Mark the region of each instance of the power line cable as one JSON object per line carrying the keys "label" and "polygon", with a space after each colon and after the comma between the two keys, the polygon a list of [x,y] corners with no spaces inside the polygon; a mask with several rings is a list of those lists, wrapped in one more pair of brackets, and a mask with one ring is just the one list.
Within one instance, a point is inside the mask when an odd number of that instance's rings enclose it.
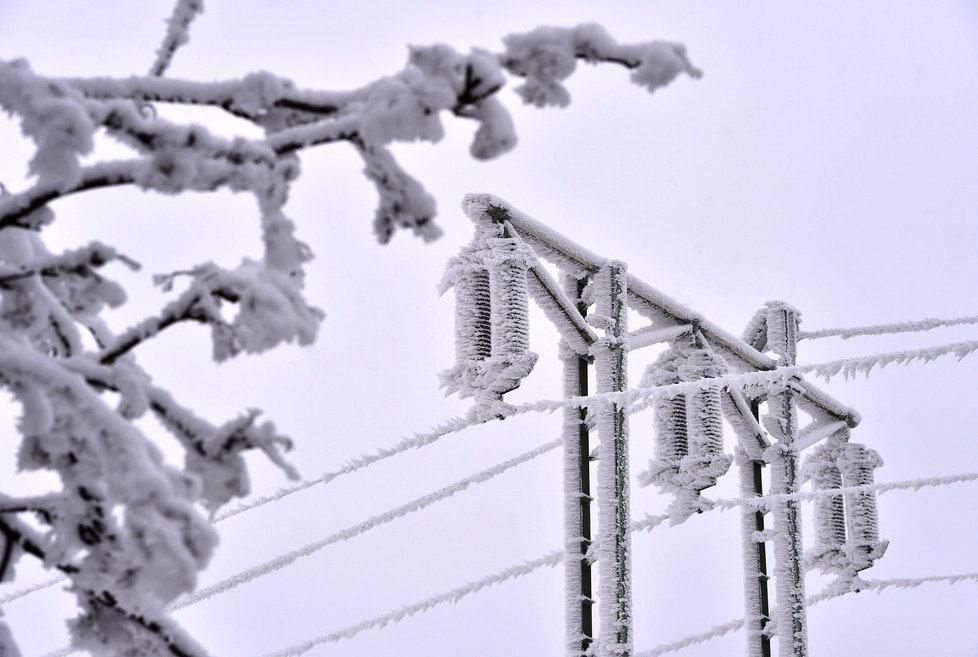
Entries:
{"label": "power line cable", "polygon": [[6,595],[0,598],[0,607],[18,599],[40,590],[48,588],[68,579],[68,577],[63,575],[58,575],[48,579],[27,587],[21,589]]}
{"label": "power line cable", "polygon": [[[637,413],[647,407],[656,399],[718,385],[726,387],[748,387],[788,379],[792,376],[812,372],[826,380],[841,373],[847,378],[858,373],[868,374],[875,367],[882,368],[890,364],[928,363],[940,357],[954,354],[960,360],[978,350],[978,341],[967,341],[909,350],[887,352],[871,356],[848,358],[814,364],[785,367],[769,371],[752,372],[660,386],[637,387],[626,391],[566,398],[562,400],[540,400],[517,405],[498,417],[502,419],[532,412],[552,412],[565,407],[577,407],[614,402],[628,406],[628,413]],[[473,413],[465,418],[454,418],[426,433],[403,439],[394,446],[354,459],[336,471],[328,473],[316,480],[308,481],[231,509],[218,516],[219,521],[281,499],[291,494],[331,480],[343,474],[348,474],[405,451],[430,444],[444,436],[487,421]],[[3,602],[10,602],[37,591],[53,586],[67,578],[60,577],[6,596]]]}
{"label": "power line cable", "polygon": [[[462,598],[477,592],[489,585],[524,576],[544,566],[554,566],[565,558],[562,551],[553,551],[534,560],[513,566],[475,582],[403,607],[366,621],[361,622],[269,655],[264,657],[295,657],[322,643],[334,643],[354,636],[367,629],[382,628],[388,624],[425,611],[445,602],[456,602]],[[978,473],[966,475],[959,475],[873,485],[884,490],[909,489],[915,490],[928,485],[943,485],[978,480]],[[668,515],[658,515],[631,522],[631,532],[650,531],[672,517]],[[743,627],[743,621],[732,621],[710,631],[714,632],[726,627],[718,636]],[[888,586],[896,586],[898,582],[907,582],[906,586],[911,586],[917,580],[880,580],[876,585],[883,587],[879,582],[889,582]],[[864,486],[837,489],[841,495],[843,491],[862,490],[868,488]],[[685,516],[680,522],[684,522],[694,516]],[[774,495],[766,497],[778,498],[784,495]],[[712,636],[693,643],[709,640]],[[969,578],[968,574],[956,577]],[[744,500],[732,500],[740,504]],[[715,509],[723,510],[719,504]],[[947,578],[956,576],[941,576]]]}
{"label": "power line cable", "polygon": [[197,591],[171,605],[168,611],[177,611],[289,566],[300,558],[309,556],[330,545],[350,539],[372,529],[414,512],[422,510],[435,503],[446,499],[466,489],[474,484],[483,483],[515,467],[555,449],[563,444],[562,439],[557,439],[497,465],[460,480],[443,488],[335,533],[321,540],[284,554],[241,572],[220,582]]}
{"label": "power line cable", "polygon": [[794,500],[798,501],[809,500],[874,491],[882,494],[894,490],[910,490],[917,491],[923,488],[978,481],[978,473],[964,473],[960,474],[900,481],[878,483],[813,491],[801,491],[794,493],[786,493],[744,498],[722,499],[714,501],[717,508],[725,510],[744,505],[760,508],[770,506],[779,502]]}
{"label": "power line cable", "polygon": [[932,330],[938,328],[969,324],[978,324],[978,316],[968,316],[950,319],[943,319],[927,318],[920,320],[846,328],[833,328],[810,331],[798,331],[798,339],[817,339],[827,337],[839,337],[843,340],[858,336],[892,334],[910,332],[914,333]]}
{"label": "power line cable", "polygon": [[393,446],[379,449],[372,454],[362,455],[347,462],[336,470],[325,473],[316,479],[304,481],[286,488],[279,489],[276,493],[257,498],[251,501],[237,505],[218,514],[215,518],[215,522],[220,522],[236,515],[270,503],[278,501],[291,494],[305,490],[318,484],[325,484],[341,476],[355,472],[378,462],[412,449],[423,447],[431,444],[445,436],[495,419],[476,418],[474,414],[465,418],[458,417],[448,420],[425,433],[417,434],[409,438],[403,438]]}
{"label": "power line cable", "polygon": [[[368,466],[411,449],[426,446],[449,434],[459,432],[470,427],[500,418],[476,418],[474,414],[466,418],[456,417],[435,426],[431,431],[408,438],[404,438],[392,447],[379,449],[374,453],[361,456],[351,460],[338,469],[324,474],[317,479],[304,481],[289,487],[279,489],[276,493],[260,497],[245,503],[237,505],[216,515],[213,522],[217,523],[239,514],[280,500],[294,493],[300,492],[319,484],[325,484],[341,476],[355,472]],[[47,580],[7,595],[0,599],[0,605],[11,602],[31,594],[54,586],[71,578],[64,575],[59,575]]]}
{"label": "power line cable", "polygon": [[555,551],[534,560],[508,568],[474,582],[428,598],[347,627],[330,634],[319,636],[276,652],[268,654],[264,657],[298,657],[317,645],[336,642],[353,637],[365,630],[383,627],[446,603],[457,603],[462,599],[487,587],[527,575],[545,566],[552,567],[563,561],[563,551]]}
{"label": "power line cable", "polygon": [[[913,588],[928,583],[946,582],[952,584],[962,581],[978,581],[978,571],[960,574],[913,578],[859,580],[855,584],[859,589],[830,590],[807,598],[806,604],[810,606],[851,593],[874,590],[879,593],[888,588]],[[736,619],[714,627],[707,631],[688,635],[672,642],[666,643],[636,654],[635,657],[654,657],[681,650],[696,644],[703,643],[741,629],[744,625],[744,619]]]}

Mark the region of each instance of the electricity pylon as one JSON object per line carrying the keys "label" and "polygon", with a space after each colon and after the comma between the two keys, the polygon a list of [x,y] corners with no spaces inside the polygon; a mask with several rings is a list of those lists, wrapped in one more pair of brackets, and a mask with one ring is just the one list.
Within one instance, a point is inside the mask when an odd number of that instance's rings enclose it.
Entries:
{"label": "electricity pylon", "polygon": [[[796,374],[753,379],[746,375],[795,365],[799,312],[787,304],[771,301],[754,316],[741,340],[627,272],[623,263],[601,258],[492,195],[468,195],[462,206],[477,230],[472,243],[450,262],[446,280],[456,291],[456,364],[443,377],[448,389],[476,399],[475,412],[486,419],[506,415],[503,395],[518,386],[538,359],[529,349],[528,299],[533,298],[560,333],[565,398],[588,397],[589,368],[595,367],[598,400],[567,404],[564,413],[564,487],[567,649],[568,657],[630,657],[633,653],[628,443],[627,356],[630,351],[667,342],[668,348],[646,372],[645,385],[674,386],[653,399],[655,456],[638,479],[673,495],[669,516],[678,522],[713,505],[700,492],[714,485],[735,460],[740,470],[747,644],[749,657],[770,657],[772,637],[776,637],[780,657],[807,657],[805,569],[798,490],[806,477],[817,491],[872,482],[874,468],[881,464],[876,453],[849,441],[849,430],[859,424],[859,415]],[[879,539],[874,493],[864,492],[843,496],[819,495],[815,507],[816,538],[806,562],[850,580],[880,557],[887,544]],[[591,428],[596,425],[598,434],[596,491],[590,478]],[[733,427],[736,439],[733,458],[723,453],[723,419]],[[751,504],[749,498],[762,496],[767,468],[770,493],[781,496],[771,503]],[[627,317],[630,308],[649,321],[647,325],[629,332]],[[540,259],[557,266],[563,280],[554,280]],[[597,536],[592,536],[592,500],[598,508]],[[591,570],[597,560],[599,591],[594,595]],[[768,568],[768,542],[774,547],[773,575]],[[819,444],[803,467],[801,451]],[[595,636],[592,610],[597,605],[600,635]],[[776,609],[771,610],[769,583],[774,581]],[[799,412],[812,418],[809,424],[799,429]]]}

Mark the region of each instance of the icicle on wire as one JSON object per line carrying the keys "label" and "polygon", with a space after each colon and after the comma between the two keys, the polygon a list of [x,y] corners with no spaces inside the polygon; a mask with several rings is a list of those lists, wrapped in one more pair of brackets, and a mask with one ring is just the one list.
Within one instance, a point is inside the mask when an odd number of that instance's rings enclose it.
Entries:
{"label": "icicle on wire", "polygon": [[833,328],[810,331],[799,331],[798,339],[815,339],[827,337],[839,337],[843,340],[859,336],[892,334],[910,332],[915,333],[927,331],[938,328],[969,324],[978,324],[978,316],[967,316],[951,319],[944,319],[926,318],[921,320],[846,328]]}
{"label": "icicle on wire", "polygon": [[499,475],[563,445],[563,439],[557,439],[449,485],[430,494],[421,497],[333,534],[321,540],[284,554],[241,572],[213,585],[203,588],[172,604],[168,610],[175,611],[185,608],[291,565],[300,558],[309,556],[333,544],[351,539],[376,527],[425,508],[465,490],[471,485],[486,482]]}
{"label": "icicle on wire", "polygon": [[[958,574],[915,578],[903,578],[872,580],[862,580],[858,582],[859,590],[845,589],[834,591],[828,591],[808,597],[806,603],[810,606],[851,593],[866,591],[875,591],[879,593],[889,588],[914,588],[923,584],[946,582],[951,585],[963,581],[978,581],[978,571]],[[636,653],[634,657],[653,657],[681,650],[696,644],[703,643],[740,629],[744,626],[744,619],[736,619],[714,627],[708,631],[688,635],[675,641],[657,646],[648,650]]]}
{"label": "icicle on wire", "polygon": [[347,627],[327,635],[320,636],[267,655],[264,657],[298,657],[315,646],[351,638],[365,630],[383,627],[446,603],[456,603],[462,599],[489,586],[524,576],[545,566],[553,567],[560,563],[564,556],[563,551],[555,551],[534,560],[504,570],[474,582],[428,598]]}

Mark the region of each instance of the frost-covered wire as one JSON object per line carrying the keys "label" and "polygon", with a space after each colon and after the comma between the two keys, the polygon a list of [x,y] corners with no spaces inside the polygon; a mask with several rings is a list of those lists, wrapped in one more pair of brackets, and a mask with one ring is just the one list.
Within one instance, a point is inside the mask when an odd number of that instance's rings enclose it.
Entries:
{"label": "frost-covered wire", "polygon": [[497,465],[460,480],[428,495],[421,497],[333,534],[323,539],[287,553],[246,570],[211,586],[199,590],[178,601],[170,607],[171,611],[180,610],[286,567],[303,557],[312,555],[330,545],[350,539],[376,527],[425,508],[465,490],[471,485],[486,482],[510,469],[527,462],[562,445],[563,439],[557,439]]}
{"label": "frost-covered wire", "polygon": [[0,607],[30,594],[56,585],[69,579],[66,575],[57,575],[30,586],[21,589],[12,593],[6,595],[0,598]]}
{"label": "frost-covered wire", "polygon": [[815,339],[829,337],[839,337],[843,340],[859,336],[892,334],[910,332],[914,333],[927,331],[939,328],[968,324],[978,324],[978,316],[967,316],[951,319],[944,319],[926,318],[920,320],[846,328],[833,328],[810,331],[798,331],[798,339]]}
{"label": "frost-covered wire", "polygon": [[436,426],[428,432],[404,438],[391,447],[379,449],[372,454],[362,455],[349,461],[336,470],[325,473],[316,479],[304,481],[294,485],[280,489],[275,493],[257,498],[251,501],[234,506],[216,515],[215,522],[220,522],[236,515],[280,500],[294,493],[302,491],[319,484],[325,484],[341,476],[349,474],[365,468],[373,464],[412,449],[420,448],[431,444],[443,437],[497,418],[476,417],[472,415],[464,418],[458,417],[450,419]]}
{"label": "frost-covered wire", "polygon": [[[511,567],[475,582],[429,598],[323,636],[317,637],[274,653],[269,653],[263,657],[298,657],[317,645],[336,642],[353,637],[365,630],[384,627],[389,624],[428,610],[446,602],[455,602],[488,586],[526,575],[544,566],[554,566],[563,561],[564,555],[563,551],[553,551],[535,560]],[[688,636],[676,641],[661,645],[647,651],[637,653],[635,657],[651,657],[675,651],[722,636],[743,627],[743,619],[738,619],[716,626],[709,631]],[[978,580],[978,573],[963,574],[907,579],[873,580],[858,580],[859,590],[882,590],[893,587],[908,588],[918,586],[925,583],[945,581],[952,584],[959,581]],[[963,474],[873,485],[874,490],[916,489],[924,487],[978,480],[978,473]],[[665,523],[672,516],[658,515],[631,522],[631,531],[649,531]],[[825,592],[808,598],[809,605],[843,595],[849,590]],[[831,494],[844,494],[847,489],[839,489]],[[798,493],[795,497],[812,496],[808,493]],[[734,506],[741,504],[744,500],[732,500]],[[723,508],[719,502],[715,508]],[[861,490],[868,487],[855,487]],[[766,496],[775,498],[784,496]]]}
{"label": "frost-covered wire", "polygon": [[[770,383],[810,372],[827,380],[841,373],[845,377],[854,376],[858,373],[868,374],[875,367],[882,368],[890,364],[928,363],[939,357],[954,354],[959,360],[978,350],[978,341],[967,341],[917,349],[881,353],[877,355],[842,359],[812,364],[779,368],[775,370],[743,373],[665,385],[640,387],[620,392],[609,392],[583,396],[574,396],[559,400],[539,400],[516,405],[505,416],[511,417],[532,412],[551,412],[564,408],[572,408],[612,402],[630,404],[629,413],[636,413],[647,407],[656,399],[716,387],[737,388]],[[340,469],[325,474],[318,479],[300,483],[271,495],[237,506],[218,515],[219,521],[259,506],[275,501],[296,492],[363,468],[371,464],[411,449],[429,444],[444,436],[484,422],[486,418],[471,416],[454,418],[426,433],[403,439],[392,447],[379,450],[374,454],[362,456],[349,462]]]}
{"label": "frost-covered wire", "polygon": [[563,551],[554,551],[536,559],[506,569],[472,583],[461,586],[445,593],[439,594],[364,621],[354,624],[330,634],[319,636],[267,655],[264,657],[298,657],[317,645],[336,642],[353,637],[365,630],[384,627],[446,603],[456,603],[462,599],[487,587],[527,575],[545,566],[553,567],[560,563],[564,556]]}
{"label": "frost-covered wire", "polygon": [[[945,582],[952,585],[962,581],[978,581],[978,571],[959,574],[913,578],[859,580],[853,584],[859,588],[851,589],[830,590],[808,597],[805,603],[810,606],[851,593],[867,591],[875,591],[879,593],[889,588],[914,588],[924,584]],[[703,643],[740,629],[744,626],[744,619],[736,619],[714,627],[707,631],[688,635],[678,640],[660,645],[645,651],[636,653],[634,657],[653,657],[681,650],[696,644]]]}
{"label": "frost-covered wire", "polygon": [[814,491],[801,491],[790,494],[777,494],[745,498],[727,499],[720,499],[715,501],[715,507],[724,510],[746,505],[758,508],[769,506],[778,502],[793,500],[810,500],[863,493],[873,491],[882,494],[894,490],[918,490],[928,487],[933,487],[978,481],[978,472],[925,478],[845,487],[830,489],[822,489]]}

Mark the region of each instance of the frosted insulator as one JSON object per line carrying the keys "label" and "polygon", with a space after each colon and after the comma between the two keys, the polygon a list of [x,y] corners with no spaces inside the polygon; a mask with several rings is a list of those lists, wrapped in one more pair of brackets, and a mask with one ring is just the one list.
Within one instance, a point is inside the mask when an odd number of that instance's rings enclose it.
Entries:
{"label": "frosted insulator", "polygon": [[[843,496],[839,494],[816,497],[814,504],[814,512],[816,528],[816,542],[825,546],[841,548],[846,540],[846,525]],[[844,485],[841,471],[836,460],[836,450],[825,446],[819,446],[813,452],[806,465],[814,491],[837,490]]]}
{"label": "frosted insulator", "polygon": [[655,435],[655,455],[658,460],[678,466],[679,460],[688,453],[688,443],[686,421],[686,400],[684,395],[678,395],[671,398],[664,398],[657,400],[655,406],[653,423]]}
{"label": "frosted insulator", "polygon": [[696,390],[686,395],[688,453],[681,465],[681,470],[687,474],[690,479],[686,487],[700,491],[716,484],[717,479],[727,471],[732,459],[723,453],[723,429],[722,422],[721,393],[718,387]]}
{"label": "frosted insulator", "polygon": [[522,246],[515,240],[499,238],[492,241],[492,256],[489,261],[489,267],[491,302],[491,330],[492,352],[494,356],[520,355],[529,350],[527,265],[526,254],[518,247]]}
{"label": "frosted insulator", "polygon": [[[847,573],[852,571],[850,562],[845,553],[846,531],[846,520],[843,496],[839,495],[822,495],[814,498],[814,514],[815,536],[814,545],[808,555],[811,565],[827,572]],[[806,460],[804,468],[811,481],[812,487],[816,492],[837,490],[843,486],[843,477],[837,460],[842,448],[835,444],[823,444],[813,449],[812,453]]]}
{"label": "frosted insulator", "polygon": [[[649,463],[647,470],[638,478],[643,485],[655,483],[664,491],[674,491],[676,487],[673,480],[679,469],[679,463],[688,451],[688,445],[686,421],[686,397],[682,394],[669,397],[657,397],[653,403],[654,457]],[[680,381],[676,368],[681,355],[675,348],[670,348],[648,367],[643,380],[643,385],[670,385]]]}
{"label": "frosted insulator", "polygon": [[[732,460],[729,456],[723,454],[723,436],[721,391],[718,386],[692,391],[686,394],[686,419],[688,443],[688,453],[681,465],[681,472],[685,474],[684,488],[700,491],[714,485],[719,477],[727,471]],[[684,358],[678,364],[677,373],[682,381],[693,381],[718,377],[726,373],[726,363],[711,352],[691,344],[682,350]]]}
{"label": "frosted insulator", "polygon": [[488,271],[474,269],[460,274],[454,285],[455,295],[455,333],[456,359],[459,365],[488,358],[491,354],[490,277]]}
{"label": "frosted insulator", "polygon": [[[862,570],[869,567],[885,551],[886,541],[880,541],[876,492],[872,490],[846,493],[845,500],[848,536],[847,549],[855,570]],[[882,460],[875,451],[856,443],[849,443],[845,447],[840,459],[840,466],[845,487],[870,486],[875,482],[874,469],[882,465]]]}

